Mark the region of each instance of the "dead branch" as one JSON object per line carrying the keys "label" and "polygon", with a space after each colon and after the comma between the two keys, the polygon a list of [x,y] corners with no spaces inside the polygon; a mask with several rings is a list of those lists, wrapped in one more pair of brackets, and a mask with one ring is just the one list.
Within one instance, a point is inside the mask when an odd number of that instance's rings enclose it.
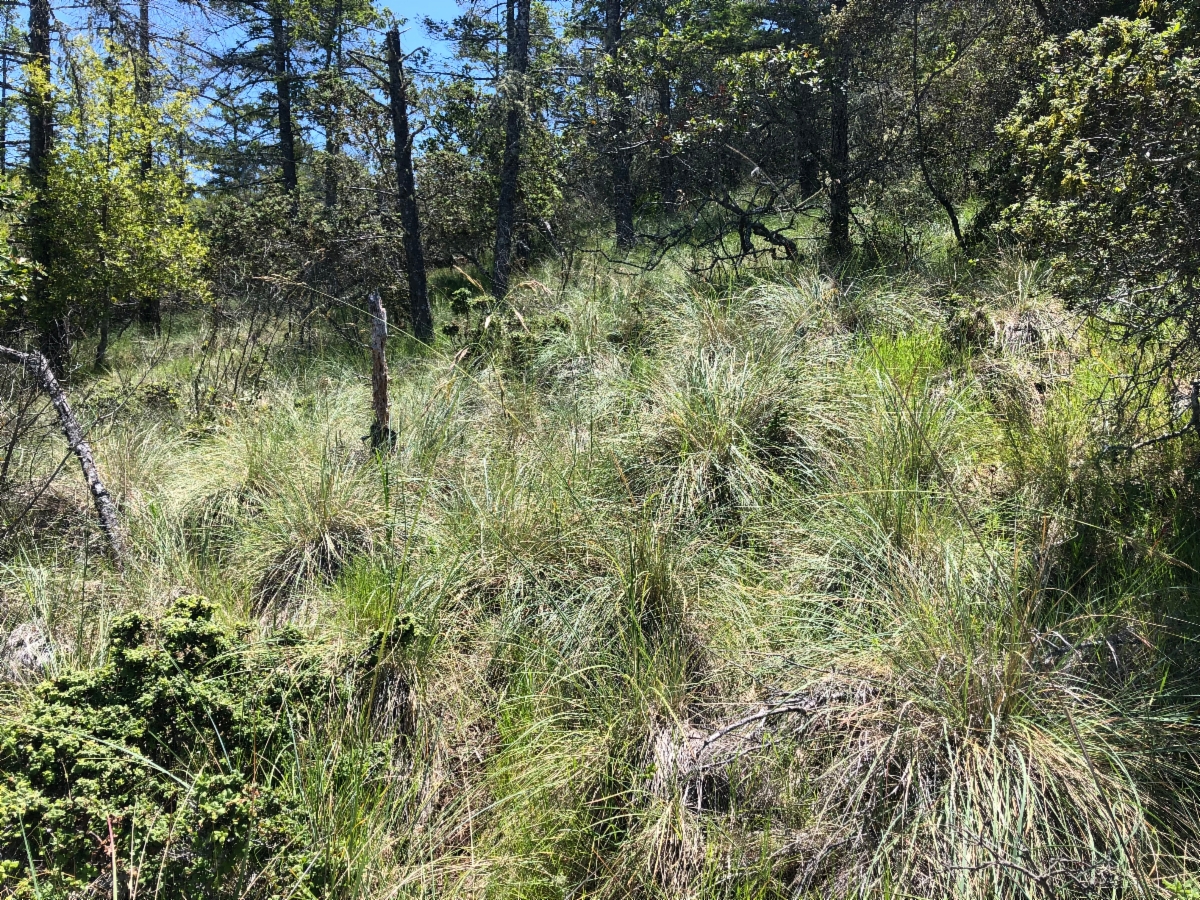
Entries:
{"label": "dead branch", "polygon": [[0,345],[0,358],[20,366],[33,377],[50,399],[58,416],[61,429],[67,440],[69,448],[78,458],[90,491],[99,521],[109,545],[113,559],[118,568],[123,565],[125,558],[122,533],[115,504],[99,475],[90,446],[79,423],[70,406],[65,392],[55,376],[47,359],[37,351],[23,352]]}

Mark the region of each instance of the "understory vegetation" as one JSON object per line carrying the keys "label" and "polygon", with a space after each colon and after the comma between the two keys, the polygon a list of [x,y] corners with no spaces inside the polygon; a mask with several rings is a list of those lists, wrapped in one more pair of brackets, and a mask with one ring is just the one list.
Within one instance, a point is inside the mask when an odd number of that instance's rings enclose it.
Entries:
{"label": "understory vegetation", "polygon": [[1200,1],[1179,0],[16,0],[0,4],[0,900],[1200,900]]}
{"label": "understory vegetation", "polygon": [[1185,439],[1120,450],[1093,402],[1125,350],[1054,299],[1045,265],[1006,251],[968,265],[949,249],[923,266],[775,264],[703,279],[670,262],[652,271],[532,272],[500,306],[465,301],[435,277],[438,316],[457,318],[433,347],[396,335],[388,345],[395,452],[370,450],[368,361],[327,331],[250,333],[246,317],[212,309],[168,317],[161,340],[132,329],[109,343],[109,368],[75,381],[76,402],[129,531],[124,572],[104,561],[83,488],[68,471],[34,493],[58,460],[46,412],[11,465],[5,548],[0,597],[8,669],[0,707],[0,879],[16,897],[1068,897],[1195,896],[1200,774],[1195,700],[1197,444]]}

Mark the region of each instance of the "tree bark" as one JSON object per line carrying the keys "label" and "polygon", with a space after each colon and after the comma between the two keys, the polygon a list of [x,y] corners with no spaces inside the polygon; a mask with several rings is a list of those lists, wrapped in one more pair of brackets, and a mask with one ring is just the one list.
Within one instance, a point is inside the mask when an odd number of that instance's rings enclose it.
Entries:
{"label": "tree bark", "polygon": [[[151,51],[149,5],[149,0],[139,0],[138,41],[137,64],[135,69],[137,101],[144,107],[149,107],[152,101],[151,78]],[[147,139],[141,163],[141,172],[144,178],[150,174],[153,164],[153,143]]]}
{"label": "tree bark", "polygon": [[337,125],[332,124],[327,128],[326,137],[326,156],[324,168],[324,205],[327,210],[334,210],[338,204],[339,186],[338,160],[341,154],[342,136],[340,129]]}
{"label": "tree bark", "polygon": [[123,537],[115,504],[99,475],[90,446],[61,386],[56,377],[48,360],[39,352],[22,352],[0,345],[0,358],[23,367],[38,383],[41,388],[49,397],[57,413],[62,431],[67,440],[69,448],[79,460],[84,477],[88,485],[101,528],[108,542],[115,563],[119,568],[125,561]]}
{"label": "tree bark", "polygon": [[[831,77],[827,84],[830,95],[829,214],[829,250],[837,258],[848,254],[851,248],[849,227],[851,215],[851,206],[849,192],[850,157],[849,150],[849,87],[850,61],[844,35],[835,35],[833,42],[834,63]],[[846,0],[834,0],[834,13],[841,13]]]}
{"label": "tree bark", "polygon": [[743,256],[747,256],[753,253],[753,244],[751,236],[752,233],[750,223],[747,217],[743,215],[739,218],[738,227],[740,249]]}
{"label": "tree bark", "polygon": [[782,248],[789,259],[794,260],[799,259],[799,249],[796,242],[779,231],[771,229],[757,221],[750,226],[753,233],[765,239],[774,246]]}
{"label": "tree bark", "polygon": [[[324,204],[327,210],[336,209],[340,187],[338,166],[343,139],[341,113],[338,102],[334,100],[325,105],[325,127],[326,139],[324,173]],[[333,8],[330,31],[325,42],[325,68],[327,73],[335,71],[339,79],[342,73],[342,27],[343,5],[341,0],[337,0]]]}
{"label": "tree bark", "polygon": [[513,246],[521,155],[520,150],[525,114],[524,104],[525,98],[524,79],[528,67],[529,49],[530,0],[508,0],[507,70],[510,81],[506,122],[505,145],[501,172],[497,216],[497,229],[493,263],[492,294],[496,300],[503,300],[508,292]]}
{"label": "tree bark", "polygon": [[370,345],[372,360],[372,405],[374,417],[370,432],[372,449],[393,449],[396,441],[394,432],[390,429],[390,413],[388,391],[388,369],[386,360],[387,312],[381,301],[378,291],[372,291],[369,297],[369,310],[372,317],[372,329]]}
{"label": "tree bark", "polygon": [[633,246],[636,240],[633,221],[633,193],[631,177],[631,152],[629,146],[630,117],[624,81],[619,72],[619,52],[622,35],[623,13],[621,0],[605,0],[604,49],[610,64],[608,87],[613,103],[610,126],[610,149],[616,240],[618,248],[627,249]]}
{"label": "tree bark", "polygon": [[673,132],[671,116],[671,83],[666,73],[659,75],[657,86],[657,94],[660,135],[660,144],[658,158],[658,170],[660,203],[663,211],[668,212],[674,208],[675,193],[674,156],[672,151],[671,138]]}
{"label": "tree bark", "polygon": [[50,0],[31,0],[29,7],[29,48],[27,104],[29,145],[28,174],[33,197],[27,222],[30,236],[30,255],[34,270],[30,294],[32,317],[39,325],[43,353],[54,372],[60,377],[65,374],[69,362],[70,344],[66,311],[56,308],[49,294],[47,278],[52,266],[51,222],[47,194],[47,177],[54,139],[53,126],[53,102],[50,92],[51,11]]}
{"label": "tree bark", "polygon": [[829,190],[829,249],[834,256],[841,257],[849,253],[851,247],[849,230],[851,207],[848,182],[849,168],[849,123],[847,85],[840,77],[832,84],[831,93],[830,163],[829,168],[830,185]]}
{"label": "tree bark", "polygon": [[100,335],[96,350],[93,367],[98,370],[102,369],[107,363],[107,354],[110,337],[111,323],[111,308],[106,304],[100,323]]}
{"label": "tree bark", "polygon": [[433,340],[433,319],[428,296],[426,270],[421,240],[419,212],[416,197],[411,138],[409,126],[406,88],[398,29],[394,26],[386,36],[389,79],[389,102],[394,135],[394,147],[397,184],[397,200],[402,226],[409,293],[410,315],[414,334],[421,341],[429,345]]}
{"label": "tree bark", "polygon": [[[7,175],[9,103],[8,102],[9,80],[9,53],[1,53],[0,58],[0,175]],[[12,26],[11,8],[5,8],[2,25],[7,33]]]}
{"label": "tree bark", "polygon": [[281,12],[277,9],[270,14],[271,44],[276,92],[279,147],[280,153],[283,185],[288,192],[293,192],[298,184],[295,150],[294,124],[292,119],[291,76],[289,66],[289,44],[285,22]]}
{"label": "tree bark", "polygon": [[[137,62],[135,69],[137,100],[144,109],[148,109],[152,102],[151,67],[151,42],[149,8],[149,0],[139,0],[138,37]],[[152,291],[139,299],[138,306],[138,318],[141,325],[150,329],[157,335],[161,333],[162,318],[160,297],[157,292]],[[154,150],[153,142],[147,138],[141,162],[141,175],[143,180],[148,179],[152,171]]]}

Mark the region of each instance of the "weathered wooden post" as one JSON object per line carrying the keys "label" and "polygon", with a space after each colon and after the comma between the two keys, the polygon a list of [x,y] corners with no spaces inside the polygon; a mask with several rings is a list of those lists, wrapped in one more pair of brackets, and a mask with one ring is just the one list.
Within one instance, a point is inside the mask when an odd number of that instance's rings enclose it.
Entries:
{"label": "weathered wooden post", "polygon": [[388,371],[386,359],[387,313],[378,292],[373,290],[369,296],[369,310],[372,317],[372,328],[370,345],[372,358],[372,405],[374,413],[374,421],[371,427],[370,436],[372,448],[377,450],[384,449],[390,450],[395,447],[396,436],[390,427],[390,413],[388,393]]}

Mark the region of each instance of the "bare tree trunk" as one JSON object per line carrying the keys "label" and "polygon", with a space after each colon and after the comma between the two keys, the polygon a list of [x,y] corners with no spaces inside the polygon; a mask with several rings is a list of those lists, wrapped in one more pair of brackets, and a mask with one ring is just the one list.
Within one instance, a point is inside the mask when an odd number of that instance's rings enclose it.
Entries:
{"label": "bare tree trunk", "polygon": [[29,9],[28,115],[29,155],[28,175],[33,198],[27,222],[30,236],[30,255],[34,268],[30,296],[33,318],[39,323],[43,352],[54,372],[60,376],[65,374],[69,361],[70,345],[66,311],[55,308],[45,279],[52,266],[52,252],[50,212],[47,208],[47,178],[53,142],[53,102],[50,90],[51,11],[50,0],[30,0]]}
{"label": "bare tree trunk", "polygon": [[41,388],[49,397],[57,413],[62,431],[67,440],[69,448],[78,458],[90,491],[100,524],[109,544],[115,562],[119,568],[125,561],[123,539],[115,504],[99,475],[90,446],[48,361],[40,352],[25,353],[0,345],[0,358],[21,366],[38,382]]}
{"label": "bare tree trunk", "polygon": [[740,249],[743,256],[747,256],[753,253],[754,249],[751,234],[752,234],[748,218],[744,215],[739,218],[738,226]]}
{"label": "bare tree trunk", "polygon": [[107,362],[107,352],[110,339],[111,321],[111,306],[106,303],[100,323],[100,335],[96,350],[93,367],[98,370],[103,368]]}
{"label": "bare tree trunk", "polygon": [[28,93],[29,117],[29,166],[31,178],[37,179],[38,187],[44,185],[48,158],[53,144],[53,130],[51,100],[49,95],[50,59],[50,18],[51,10],[49,0],[31,0],[29,12],[29,51],[31,76],[45,80],[45,84],[32,86]]}
{"label": "bare tree trunk", "polygon": [[[151,45],[149,7],[149,0],[139,0],[138,43],[137,64],[135,69],[137,101],[144,107],[148,107],[152,101],[151,78]],[[141,163],[141,172],[144,177],[150,174],[153,164],[153,143],[148,140],[145,146]]]}
{"label": "bare tree trunk", "polygon": [[[98,286],[101,294],[104,298],[100,324],[100,338],[97,346],[94,367],[98,370],[106,365],[112,315],[111,291],[108,285],[106,252],[99,253],[98,269],[103,275]],[[106,137],[106,164],[111,164],[112,156],[113,117],[111,111],[107,118]],[[107,199],[101,204],[100,217],[100,228],[102,233],[107,233],[109,226],[109,209]]]}
{"label": "bare tree trunk", "polygon": [[370,432],[371,444],[374,449],[393,449],[397,440],[390,426],[390,413],[388,391],[388,371],[386,359],[387,313],[376,290],[369,295],[369,310],[372,316],[372,329],[370,345],[372,358],[372,403],[374,418]]}
{"label": "bare tree trunk", "polygon": [[[850,61],[845,35],[834,34],[832,47],[834,56],[831,76],[827,84],[830,95],[829,210],[829,231],[828,244],[830,252],[836,257],[846,256],[851,248],[849,228],[851,213],[849,190],[850,159],[849,146],[849,87]],[[845,5],[845,0],[834,0],[834,13],[840,13]]]}
{"label": "bare tree trunk", "polygon": [[[0,53],[0,175],[7,175],[7,170],[9,107],[8,103],[9,79],[9,54],[6,50]],[[7,34],[12,26],[12,13],[11,8],[4,8],[2,26]]]}
{"label": "bare tree trunk", "polygon": [[[325,105],[325,128],[324,205],[329,210],[336,209],[340,185],[338,164],[342,146],[343,137],[340,106],[335,94],[335,99]],[[336,1],[332,15],[330,32],[325,41],[325,68],[327,73],[336,71],[338,78],[342,73],[342,27],[343,5],[341,0]]]}
{"label": "bare tree trunk", "polygon": [[[137,63],[135,69],[137,100],[144,107],[149,107],[152,102],[151,67],[151,40],[149,10],[149,0],[139,0],[138,37]],[[161,334],[162,320],[160,295],[152,290],[138,300],[138,318],[140,323],[153,331],[155,335]],[[146,141],[141,162],[141,175],[144,180],[150,176],[153,166],[154,147],[151,140]]]}
{"label": "bare tree trunk", "polygon": [[619,73],[618,54],[622,35],[623,13],[621,0],[605,0],[605,15],[604,48],[610,64],[609,90],[613,97],[610,128],[610,148],[616,239],[618,248],[626,249],[633,246],[636,240],[633,221],[633,195],[629,141],[630,116],[624,80]]}
{"label": "bare tree trunk", "polygon": [[526,95],[524,81],[529,59],[528,43],[529,39],[530,0],[508,0],[507,67],[510,80],[504,154],[502,164],[497,214],[497,230],[493,264],[492,293],[495,299],[502,300],[508,293],[515,225],[521,142],[525,114],[524,103]]}
{"label": "bare tree trunk", "polygon": [[829,213],[829,249],[834,256],[845,256],[851,249],[849,229],[851,208],[848,180],[849,172],[849,136],[848,87],[844,79],[837,78],[831,87],[831,103]]}
{"label": "bare tree trunk", "polygon": [[398,29],[394,26],[386,36],[389,79],[389,98],[394,136],[394,147],[397,184],[397,202],[402,223],[409,295],[410,313],[414,335],[427,345],[433,341],[433,319],[428,296],[426,271],[420,232],[420,220],[416,197],[406,90]]}
{"label": "bare tree trunk", "polygon": [[276,93],[279,143],[283,184],[288,193],[294,191],[298,184],[294,130],[291,107],[291,76],[289,68],[289,42],[284,20],[281,11],[275,10],[270,14],[271,44],[273,58]]}
{"label": "bare tree trunk", "polygon": [[659,190],[661,207],[664,212],[673,209],[675,196],[674,171],[674,157],[671,144],[671,136],[673,131],[671,117],[671,83],[666,73],[659,75],[657,86],[657,93],[659,126],[661,130],[658,163]]}
{"label": "bare tree trunk", "polygon": [[331,210],[336,208],[338,200],[339,188],[339,182],[338,159],[341,155],[342,139],[340,127],[333,123],[327,128],[326,137],[326,155],[324,169],[324,208]]}

